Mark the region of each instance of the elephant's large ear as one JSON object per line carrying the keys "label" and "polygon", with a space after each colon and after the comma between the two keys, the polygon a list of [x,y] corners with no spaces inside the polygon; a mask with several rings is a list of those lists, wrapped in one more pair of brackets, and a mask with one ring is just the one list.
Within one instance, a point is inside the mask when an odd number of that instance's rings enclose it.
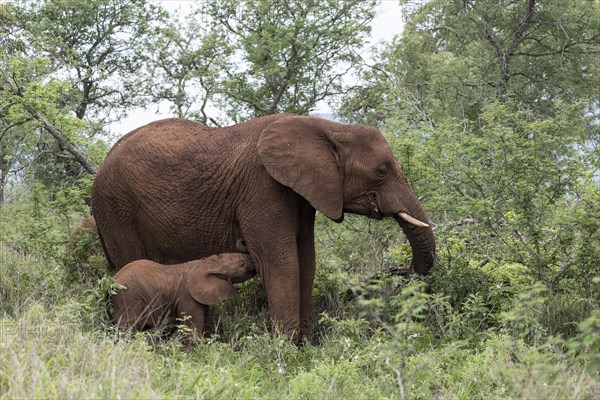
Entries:
{"label": "elephant's large ear", "polygon": [[259,157],[270,175],[280,183],[291,188],[307,200],[313,207],[333,220],[339,220],[342,216],[343,198],[341,166],[339,162],[335,144],[331,138],[331,134],[321,120],[315,118],[298,116],[289,116],[278,120],[266,126],[262,132],[257,145]]}
{"label": "elephant's large ear", "polygon": [[188,290],[193,299],[202,304],[211,305],[234,298],[238,293],[232,283],[220,276],[210,272],[210,267],[199,265],[194,267],[188,272],[187,283]]}

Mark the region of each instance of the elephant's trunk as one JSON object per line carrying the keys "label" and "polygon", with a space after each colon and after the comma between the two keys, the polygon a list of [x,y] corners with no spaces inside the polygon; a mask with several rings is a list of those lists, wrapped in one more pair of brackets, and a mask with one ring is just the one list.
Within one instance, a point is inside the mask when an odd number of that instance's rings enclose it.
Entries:
{"label": "elephant's trunk", "polygon": [[404,176],[398,167],[396,170],[397,179],[389,179],[389,185],[379,192],[377,197],[379,209],[382,211],[383,215],[393,216],[399,224],[410,243],[412,252],[412,257],[411,266],[419,275],[427,275],[433,266],[435,256],[436,246],[435,239],[431,225],[428,218],[419,201],[417,196]]}
{"label": "elephant's trunk", "polygon": [[[427,275],[433,265],[435,254],[436,244],[432,229],[430,225],[426,227],[422,226],[418,226],[405,220],[400,214],[395,214],[394,217],[401,227],[404,233],[408,239],[411,246],[412,254],[411,266],[419,275]],[[419,208],[418,210],[414,210],[410,216],[420,221],[429,222],[423,210]]]}

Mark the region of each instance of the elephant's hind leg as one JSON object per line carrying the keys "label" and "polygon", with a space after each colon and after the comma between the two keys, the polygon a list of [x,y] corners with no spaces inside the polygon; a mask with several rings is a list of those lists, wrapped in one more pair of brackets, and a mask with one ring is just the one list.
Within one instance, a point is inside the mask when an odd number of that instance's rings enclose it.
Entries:
{"label": "elephant's hind leg", "polygon": [[[130,262],[140,259],[151,259],[148,255],[134,222],[127,218],[112,218],[97,216],[98,225],[98,229],[107,259],[113,270],[117,271]],[[105,222],[110,220],[110,226]]]}
{"label": "elephant's hind leg", "polygon": [[147,319],[144,315],[144,307],[137,303],[137,300],[128,299],[120,297],[115,303],[115,313],[114,322],[119,330],[135,332],[142,331],[145,327]]}

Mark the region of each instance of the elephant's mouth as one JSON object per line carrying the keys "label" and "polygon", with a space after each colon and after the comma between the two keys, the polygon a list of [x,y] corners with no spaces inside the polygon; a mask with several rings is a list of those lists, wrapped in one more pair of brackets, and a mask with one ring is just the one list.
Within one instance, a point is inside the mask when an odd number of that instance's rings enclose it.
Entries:
{"label": "elephant's mouth", "polygon": [[366,216],[371,219],[380,220],[385,216],[379,209],[376,199],[376,195],[372,195],[368,196],[364,196],[351,202],[344,204],[343,211]]}
{"label": "elephant's mouth", "polygon": [[379,210],[377,205],[376,198],[375,196],[371,196],[370,203],[369,212],[367,215],[369,218],[377,220],[381,220],[384,216]]}

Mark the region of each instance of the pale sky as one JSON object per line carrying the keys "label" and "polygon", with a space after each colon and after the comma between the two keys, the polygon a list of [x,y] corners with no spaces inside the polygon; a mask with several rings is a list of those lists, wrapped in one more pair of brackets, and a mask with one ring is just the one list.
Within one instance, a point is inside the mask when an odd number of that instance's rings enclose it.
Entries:
{"label": "pale sky", "polygon": [[[370,45],[377,45],[384,41],[389,41],[396,35],[401,33],[404,25],[404,21],[401,8],[398,0],[383,0],[379,6],[377,16],[373,19]],[[159,105],[152,105],[145,109],[137,108],[130,111],[128,116],[120,121],[111,126],[111,136],[115,136],[115,140],[119,137],[136,128],[153,121],[172,116],[169,112],[169,104]],[[197,2],[193,0],[182,1],[180,0],[164,0],[158,2],[171,13],[181,8],[184,13],[186,9],[191,9],[190,5]],[[313,112],[317,114],[331,113],[329,106],[323,102]]]}

